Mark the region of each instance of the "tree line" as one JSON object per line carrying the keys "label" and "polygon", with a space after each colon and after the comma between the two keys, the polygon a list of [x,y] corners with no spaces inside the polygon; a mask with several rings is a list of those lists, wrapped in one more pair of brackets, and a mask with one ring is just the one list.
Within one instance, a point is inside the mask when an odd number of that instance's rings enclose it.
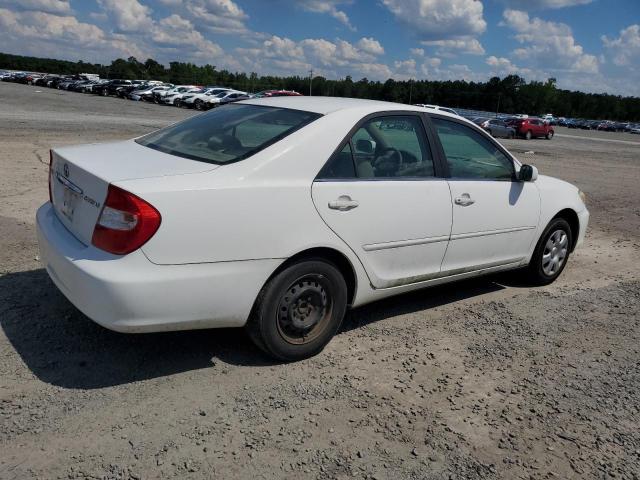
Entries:
{"label": "tree line", "polygon": [[354,81],[351,76],[335,80],[318,76],[312,77],[291,76],[283,77],[233,72],[210,65],[200,65],[174,61],[167,67],[151,58],[142,63],[132,56],[127,59],[118,58],[107,65],[23,56],[0,53],[0,68],[62,74],[94,73],[103,78],[142,79],[153,79],[178,84],[220,85],[252,92],[268,89],[281,89],[294,90],[307,95],[311,86],[313,95],[364,98],[406,103],[427,103],[474,110],[493,111],[504,113],[528,113],[533,114],[552,113],[557,116],[594,119],[607,119],[623,121],[640,121],[640,98],[557,89],[555,78],[550,78],[546,82],[528,81],[517,75],[510,75],[503,78],[494,77],[485,82],[469,82],[462,80],[397,80],[375,81],[364,78]]}

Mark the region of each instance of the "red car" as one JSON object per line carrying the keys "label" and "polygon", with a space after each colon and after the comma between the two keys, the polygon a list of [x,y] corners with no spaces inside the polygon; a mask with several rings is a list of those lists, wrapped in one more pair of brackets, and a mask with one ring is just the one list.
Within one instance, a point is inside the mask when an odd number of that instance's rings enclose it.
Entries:
{"label": "red car", "polygon": [[545,121],[539,118],[528,118],[524,119],[514,119],[507,123],[516,130],[516,135],[529,140],[533,138],[544,137],[549,140],[553,138],[554,134],[554,129]]}

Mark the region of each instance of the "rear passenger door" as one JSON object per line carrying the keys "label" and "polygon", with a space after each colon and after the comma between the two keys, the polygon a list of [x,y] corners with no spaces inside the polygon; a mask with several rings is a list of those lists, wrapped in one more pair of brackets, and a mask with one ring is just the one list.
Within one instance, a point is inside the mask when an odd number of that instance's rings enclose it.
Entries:
{"label": "rear passenger door", "polygon": [[423,116],[415,111],[366,117],[342,143],[318,175],[312,186],[312,199],[323,220],[358,256],[367,272],[372,285],[376,288],[387,288],[422,281],[438,276],[447,246],[452,220],[452,206],[449,188],[445,179],[437,177],[440,168],[434,160],[432,145],[426,132]]}

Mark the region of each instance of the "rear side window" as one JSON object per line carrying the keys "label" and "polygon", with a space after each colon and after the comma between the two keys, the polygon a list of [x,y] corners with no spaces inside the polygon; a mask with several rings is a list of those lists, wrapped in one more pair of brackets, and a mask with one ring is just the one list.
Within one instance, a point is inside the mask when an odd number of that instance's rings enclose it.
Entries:
{"label": "rear side window", "polygon": [[207,163],[220,164],[230,163],[247,158],[308,124],[322,115],[316,113],[272,107],[236,104],[228,105],[188,119],[175,125],[151,133],[136,140],[140,144],[170,154]]}

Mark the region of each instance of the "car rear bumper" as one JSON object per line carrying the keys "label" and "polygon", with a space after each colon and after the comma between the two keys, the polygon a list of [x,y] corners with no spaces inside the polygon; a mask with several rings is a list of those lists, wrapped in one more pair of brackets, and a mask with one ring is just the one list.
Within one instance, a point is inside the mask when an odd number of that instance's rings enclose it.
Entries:
{"label": "car rear bumper", "polygon": [[96,323],[113,330],[123,332],[144,332],[244,326],[256,297],[265,282],[282,260],[273,259],[180,265],[157,265],[150,262],[141,250],[122,256],[111,255],[92,246],[86,246],[75,238],[57,218],[50,203],[46,203],[37,211],[37,229],[41,260],[53,282],[76,307]]}

